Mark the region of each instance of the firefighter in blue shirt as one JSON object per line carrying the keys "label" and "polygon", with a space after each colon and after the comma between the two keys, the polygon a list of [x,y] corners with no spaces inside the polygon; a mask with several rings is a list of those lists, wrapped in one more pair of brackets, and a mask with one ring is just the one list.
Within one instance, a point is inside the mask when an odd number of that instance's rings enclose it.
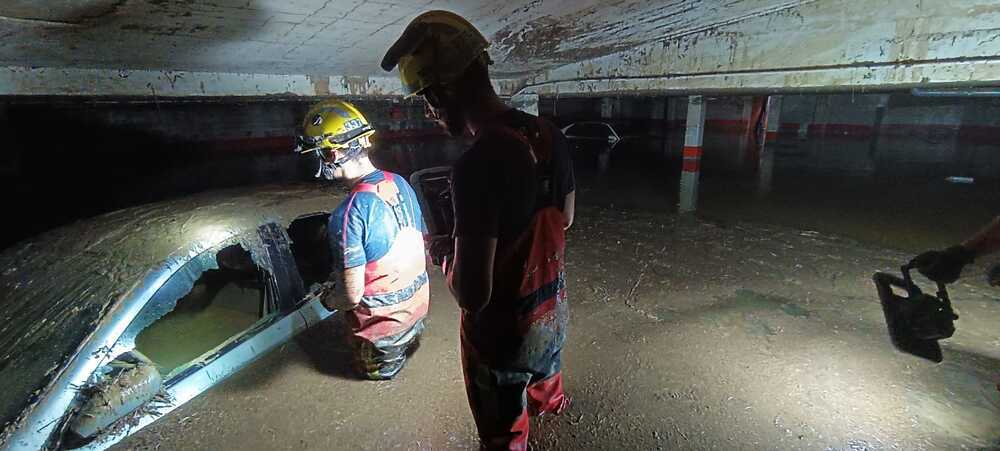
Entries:
{"label": "firefighter in blue shirt", "polygon": [[425,229],[420,208],[414,192],[402,176],[374,168],[368,156],[374,128],[355,106],[341,100],[327,100],[316,105],[306,114],[299,146],[302,153],[318,153],[321,159],[319,177],[344,182],[350,189],[350,195],[330,214],[328,233],[334,263],[336,288],[320,298],[327,309],[344,311],[352,330],[351,340],[356,349],[360,373],[370,380],[392,379],[405,365],[407,353],[422,332],[429,305],[429,282],[426,274],[423,236]]}

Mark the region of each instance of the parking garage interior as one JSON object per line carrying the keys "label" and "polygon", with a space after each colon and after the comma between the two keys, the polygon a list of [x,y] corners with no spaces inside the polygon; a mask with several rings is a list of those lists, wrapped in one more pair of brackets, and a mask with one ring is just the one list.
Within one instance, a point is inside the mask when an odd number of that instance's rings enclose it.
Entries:
{"label": "parking garage interior", "polygon": [[[572,314],[563,363],[567,388],[575,400],[569,413],[534,420],[530,444],[536,449],[1000,449],[1000,293],[986,278],[997,257],[979,258],[948,291],[959,318],[954,336],[942,341],[944,362],[931,362],[893,349],[871,275],[878,271],[895,273],[917,253],[960,243],[997,216],[1000,188],[1000,6],[985,0],[930,2],[819,0],[503,2],[298,1],[91,1],[15,2],[0,7],[0,168],[7,220],[0,246],[9,254],[44,245],[45,232],[131,207],[224,189],[326,184],[314,178],[316,161],[292,153],[306,110],[332,95],[353,101],[376,126],[374,164],[407,177],[418,171],[451,165],[475,139],[448,136],[426,117],[422,100],[405,97],[394,75],[380,71],[377,60],[410,19],[428,8],[462,13],[488,36],[496,88],[513,105],[548,119],[568,134],[575,123],[605,124],[617,137],[593,150],[572,138],[579,213],[567,236],[567,282]],[[462,382],[458,337],[459,310],[436,268],[431,273],[431,311],[421,345],[397,380],[362,382],[348,374],[350,352],[336,339],[345,326],[336,315],[122,442],[116,449],[479,449]],[[194,291],[215,300],[201,306],[185,298],[162,324],[137,338],[137,345],[166,374],[255,323],[263,315],[261,272],[213,269]],[[325,243],[326,215],[297,220],[287,231],[305,286],[324,282],[331,258]],[[691,129],[699,130],[697,165],[691,166]],[[180,328],[169,326],[185,315],[199,319]]]}

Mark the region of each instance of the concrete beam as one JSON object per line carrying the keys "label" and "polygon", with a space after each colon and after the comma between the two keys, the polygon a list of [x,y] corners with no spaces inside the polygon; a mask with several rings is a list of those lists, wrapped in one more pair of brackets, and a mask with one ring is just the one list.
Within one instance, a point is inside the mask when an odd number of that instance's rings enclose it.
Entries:
{"label": "concrete beam", "polygon": [[545,95],[560,94],[602,95],[608,93],[743,93],[895,89],[925,86],[974,86],[1000,83],[1000,8],[986,0],[957,0],[945,2],[919,2],[896,0],[876,3],[848,0],[788,2],[771,9],[713,24],[672,32],[656,42],[593,59],[552,69],[530,79],[522,91]]}
{"label": "concrete beam", "polygon": [[[255,74],[167,71],[18,67],[0,67],[0,95],[39,96],[147,96],[172,97],[263,96],[332,96],[395,97],[403,95],[401,84],[396,76],[369,77]],[[501,95],[512,95],[518,83],[512,80],[494,80],[494,86]]]}

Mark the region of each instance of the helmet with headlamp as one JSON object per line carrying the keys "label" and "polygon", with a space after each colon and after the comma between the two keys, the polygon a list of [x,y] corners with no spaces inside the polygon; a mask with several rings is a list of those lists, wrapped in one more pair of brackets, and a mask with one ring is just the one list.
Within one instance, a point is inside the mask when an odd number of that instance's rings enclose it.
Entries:
{"label": "helmet with headlamp", "polygon": [[329,99],[314,105],[305,116],[302,126],[303,133],[297,139],[295,152],[306,155],[316,155],[320,160],[320,170],[316,176],[331,179],[333,169],[359,157],[372,146],[371,139],[375,132],[373,126],[357,108],[348,102],[337,99]]}

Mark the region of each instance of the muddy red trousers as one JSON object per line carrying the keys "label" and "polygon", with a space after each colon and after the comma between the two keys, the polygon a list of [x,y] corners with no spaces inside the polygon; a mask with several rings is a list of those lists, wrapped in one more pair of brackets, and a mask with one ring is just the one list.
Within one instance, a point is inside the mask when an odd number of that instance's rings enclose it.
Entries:
{"label": "muddy red trousers", "polygon": [[536,213],[529,231],[519,241],[508,261],[501,257],[497,260],[510,269],[508,275],[500,274],[497,293],[480,313],[462,312],[462,359],[468,397],[482,443],[486,449],[527,450],[529,417],[549,413],[561,413],[568,405],[568,399],[564,393],[561,372],[561,354],[568,318],[563,254],[565,246],[562,215],[556,208],[547,208]]}

